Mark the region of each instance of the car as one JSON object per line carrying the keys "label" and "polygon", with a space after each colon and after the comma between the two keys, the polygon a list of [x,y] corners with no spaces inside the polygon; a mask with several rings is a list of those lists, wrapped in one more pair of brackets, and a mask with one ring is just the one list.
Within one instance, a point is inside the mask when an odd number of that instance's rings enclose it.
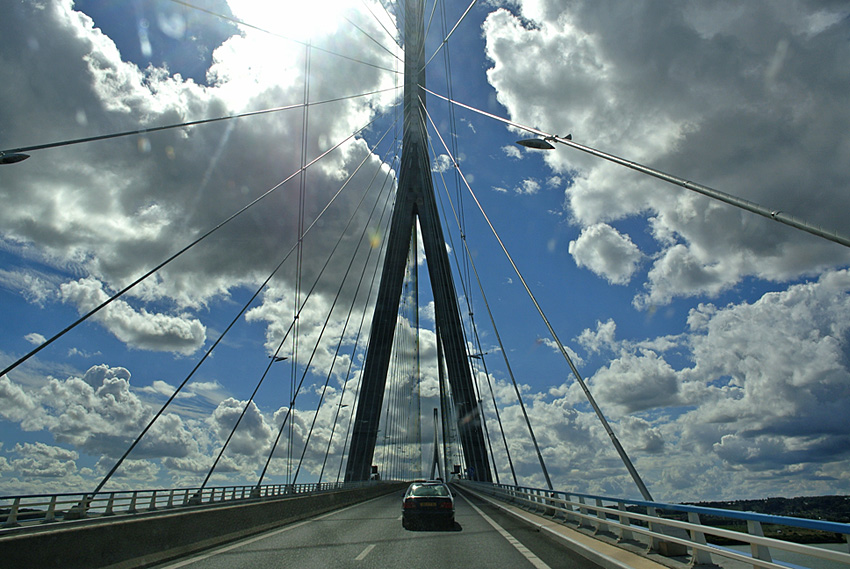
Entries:
{"label": "car", "polygon": [[440,481],[428,481],[424,482],[414,482],[410,484],[404,496],[402,506],[402,524],[405,529],[409,529],[432,523],[439,523],[449,528],[454,527],[455,513],[453,494],[447,485]]}

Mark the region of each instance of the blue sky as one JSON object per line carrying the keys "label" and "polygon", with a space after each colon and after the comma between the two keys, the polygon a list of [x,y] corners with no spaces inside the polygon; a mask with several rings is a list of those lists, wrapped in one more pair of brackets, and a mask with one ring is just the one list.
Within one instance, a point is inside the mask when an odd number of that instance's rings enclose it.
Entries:
{"label": "blue sky", "polygon": [[[444,139],[455,136],[460,168],[655,497],[670,501],[847,492],[850,380],[847,343],[850,279],[847,249],[562,147],[544,154],[515,146],[522,135],[487,117],[456,107],[454,135],[445,103],[431,96],[427,105]],[[558,2],[479,2],[449,40],[454,98],[475,108],[655,167],[845,233],[850,159],[847,61],[850,26],[846,9],[828,2],[770,3]],[[366,197],[338,254],[300,317],[299,364],[315,341],[362,228],[380,245],[381,225],[367,215],[381,188],[367,185],[375,172],[385,179],[399,129],[377,144],[392,121],[401,52],[383,28],[394,29],[393,18],[379,5],[339,0],[320,7],[269,11],[267,2],[198,2],[199,7],[253,24],[253,29],[174,2],[16,2],[0,25],[0,73],[17,79],[0,89],[0,148],[8,149],[302,103],[305,46],[278,35],[311,40],[309,93],[312,102],[387,89],[377,94],[309,108],[308,160],[378,117],[373,126],[307,171],[305,216],[309,224],[365,156],[366,163],[304,240],[301,288],[308,289],[362,194]],[[197,485],[258,381],[292,317],[297,275],[293,256],[243,315],[237,313],[297,240],[299,182],[294,179],[98,315],[0,379],[0,487],[5,494],[92,488],[233,319],[237,322],[110,483],[116,487]],[[34,152],[28,161],[0,167],[0,306],[0,363],[10,364],[106,298],[290,175],[300,167],[302,110],[294,110],[196,127]],[[635,496],[637,491],[465,187],[461,187],[467,240],[554,483],[561,489]],[[346,285],[294,412],[296,454],[317,409],[319,387],[336,359],[301,482],[318,476],[350,356],[333,352],[355,284]],[[293,374],[289,362],[273,366],[212,483],[254,482],[285,411]],[[483,301],[473,279],[471,301],[520,483],[544,484]],[[435,399],[435,350],[426,289],[421,325],[425,426]],[[428,66],[428,88],[448,95],[442,52]],[[443,38],[438,7],[425,50],[429,58]],[[286,480],[284,450],[278,450],[270,481]],[[467,6],[446,5],[446,27],[451,30]],[[498,433],[492,436],[502,478],[509,477]],[[357,354],[343,403],[350,404],[361,360]],[[433,137],[435,172],[446,160],[439,140]],[[461,243],[453,220],[445,220],[456,253]],[[359,274],[369,248],[363,246],[351,272]],[[353,348],[354,332],[348,328],[343,346]],[[373,253],[364,274],[371,275],[378,255]],[[362,314],[362,290],[351,320]]]}

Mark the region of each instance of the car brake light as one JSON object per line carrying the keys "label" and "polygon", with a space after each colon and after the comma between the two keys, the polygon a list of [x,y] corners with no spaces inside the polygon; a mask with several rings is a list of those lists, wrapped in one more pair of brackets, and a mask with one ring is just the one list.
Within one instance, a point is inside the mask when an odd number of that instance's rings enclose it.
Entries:
{"label": "car brake light", "polygon": [[440,503],[440,507],[444,509],[451,509],[453,508],[453,504],[451,502],[445,501],[447,502],[442,502]]}
{"label": "car brake light", "polygon": [[403,501],[403,509],[410,509],[415,508],[415,504],[414,501],[410,500],[407,500]]}

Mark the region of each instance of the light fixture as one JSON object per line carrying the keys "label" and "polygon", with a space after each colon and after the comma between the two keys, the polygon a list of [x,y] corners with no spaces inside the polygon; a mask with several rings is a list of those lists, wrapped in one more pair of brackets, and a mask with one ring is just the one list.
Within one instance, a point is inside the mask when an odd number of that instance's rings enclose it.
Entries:
{"label": "light fixture", "polygon": [[30,157],[30,154],[18,153],[12,153],[8,154],[4,153],[0,153],[0,164],[12,164],[20,162]]}
{"label": "light fixture", "polygon": [[524,139],[516,141],[516,144],[529,148],[535,149],[546,150],[551,150],[555,148],[554,146],[545,139],[535,138],[529,139]]}
{"label": "light fixture", "polygon": [[[523,139],[516,142],[518,144],[528,148],[544,150],[551,150],[555,148],[551,143],[552,140],[557,142],[559,137],[551,136],[543,138],[539,138]],[[571,140],[572,138],[571,134],[561,137],[565,140]]]}

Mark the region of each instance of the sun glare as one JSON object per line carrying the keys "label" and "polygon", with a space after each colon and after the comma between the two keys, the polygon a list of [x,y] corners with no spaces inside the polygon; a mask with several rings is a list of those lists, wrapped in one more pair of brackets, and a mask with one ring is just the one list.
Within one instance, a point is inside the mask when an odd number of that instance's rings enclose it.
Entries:
{"label": "sun glare", "polygon": [[301,41],[305,41],[331,34],[337,29],[347,10],[354,4],[353,0],[320,0],[316,1],[294,0],[285,0],[278,2],[269,2],[265,0],[231,0],[230,5],[235,16],[245,22],[267,31]]}

